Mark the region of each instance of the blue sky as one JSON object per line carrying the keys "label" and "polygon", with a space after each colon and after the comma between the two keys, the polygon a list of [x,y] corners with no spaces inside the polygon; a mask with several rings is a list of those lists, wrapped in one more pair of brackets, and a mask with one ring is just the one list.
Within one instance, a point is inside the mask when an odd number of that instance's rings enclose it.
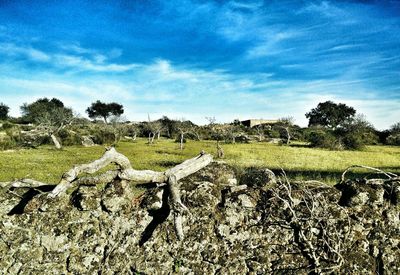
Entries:
{"label": "blue sky", "polygon": [[228,122],[234,119],[294,117],[296,122],[304,127],[307,123],[304,114],[320,102],[328,100],[345,103],[354,107],[379,129],[384,129],[400,120],[400,1],[179,1],[105,1],[34,1],[0,0],[0,101],[10,106],[12,115],[19,115],[19,106],[42,97],[57,97],[83,116],[87,107],[97,99],[108,102],[115,101],[124,105],[126,118],[130,120],[146,120],[148,112],[154,120],[164,114],[172,118],[185,118],[201,124],[206,122],[205,117],[214,116],[221,122]]}

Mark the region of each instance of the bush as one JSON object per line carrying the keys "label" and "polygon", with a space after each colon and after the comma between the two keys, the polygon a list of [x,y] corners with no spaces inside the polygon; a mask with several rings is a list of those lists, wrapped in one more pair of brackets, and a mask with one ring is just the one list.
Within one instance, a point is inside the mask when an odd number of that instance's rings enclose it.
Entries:
{"label": "bush", "polygon": [[4,150],[13,149],[17,147],[18,146],[17,142],[10,137],[8,136],[4,136],[0,141],[0,150]]}
{"label": "bush", "polygon": [[266,133],[267,137],[272,138],[280,138],[281,136],[281,134],[279,130],[273,129],[269,129],[271,130],[266,130]]}
{"label": "bush", "polygon": [[93,128],[91,129],[90,134],[93,138],[92,138],[94,143],[102,145],[103,144],[111,144],[115,143],[116,139],[116,136],[113,129],[110,127],[104,127],[98,126],[100,127]]}
{"label": "bush", "polygon": [[63,129],[59,131],[57,135],[60,139],[62,144],[66,146],[77,145],[81,145],[82,140],[81,136],[74,132],[66,130],[67,129]]}
{"label": "bush", "polygon": [[349,133],[350,134],[346,134],[342,139],[342,142],[345,149],[355,150],[359,150],[363,148],[365,145],[365,143],[362,137],[362,136]]}
{"label": "bush", "polygon": [[6,121],[6,123],[5,121],[2,125],[2,129],[5,130],[9,129],[15,126],[14,125],[14,124],[11,123]]}
{"label": "bush", "polygon": [[308,133],[308,135],[307,139],[310,143],[311,147],[325,148],[330,149],[341,149],[342,146],[335,136],[330,132],[329,131],[325,131],[321,129],[322,130],[315,130]]}
{"label": "bush", "polygon": [[356,150],[362,149],[365,145],[369,145],[378,144],[379,138],[376,131],[370,123],[362,116],[357,116],[354,120],[335,130],[335,134],[341,141],[345,149]]}
{"label": "bush", "polygon": [[392,145],[400,146],[400,133],[396,133],[398,134],[393,134],[389,136],[388,137],[386,141],[387,141],[387,144]]}

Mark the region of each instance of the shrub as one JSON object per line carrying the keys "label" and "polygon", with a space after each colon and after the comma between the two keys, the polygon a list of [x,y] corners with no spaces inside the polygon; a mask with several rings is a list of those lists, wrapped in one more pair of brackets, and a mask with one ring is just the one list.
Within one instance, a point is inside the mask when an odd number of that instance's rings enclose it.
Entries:
{"label": "shrub", "polygon": [[90,134],[93,138],[93,142],[100,145],[105,144],[111,144],[115,143],[116,139],[116,136],[113,129],[111,127],[99,126],[100,127],[93,128],[91,129]]}
{"label": "shrub", "polygon": [[5,130],[9,129],[15,126],[14,125],[14,124],[11,123],[7,121],[2,124],[2,129]]}
{"label": "shrub", "polygon": [[388,136],[387,140],[387,144],[392,145],[400,146],[400,133],[396,133],[398,134],[393,134],[389,136]]}
{"label": "shrub", "polygon": [[57,136],[61,139],[61,143],[66,146],[75,145],[80,145],[82,141],[82,140],[81,136],[76,133],[72,131],[69,131],[65,129],[63,129],[58,132]]}
{"label": "shrub", "polygon": [[353,120],[347,123],[343,126],[335,130],[335,134],[341,141],[345,149],[356,150],[362,149],[366,145],[370,145],[378,143],[379,138],[376,133],[376,131],[370,123],[366,120],[364,116],[360,115]]}
{"label": "shrub", "polygon": [[315,130],[308,133],[308,135],[307,139],[310,143],[311,147],[325,148],[332,149],[341,149],[341,145],[340,143],[337,139],[331,132],[320,129],[321,130]]}
{"label": "shrub", "polygon": [[11,138],[12,137],[6,136],[0,140],[0,150],[4,150],[13,149],[17,147],[17,145],[16,141]]}
{"label": "shrub", "polygon": [[273,129],[269,129],[271,130],[266,130],[266,135],[271,138],[280,138],[281,136],[281,134],[279,130]]}

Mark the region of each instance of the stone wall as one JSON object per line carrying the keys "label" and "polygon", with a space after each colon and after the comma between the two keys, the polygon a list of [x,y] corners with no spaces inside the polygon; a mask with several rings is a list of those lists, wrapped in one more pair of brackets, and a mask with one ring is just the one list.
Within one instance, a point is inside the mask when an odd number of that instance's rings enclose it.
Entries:
{"label": "stone wall", "polygon": [[318,183],[289,183],[284,179],[276,182],[268,170],[250,169],[240,176],[236,176],[233,170],[224,164],[215,163],[182,181],[181,186],[182,201],[190,211],[183,219],[185,239],[179,242],[174,231],[173,219],[166,201],[168,197],[167,189],[150,185],[143,185],[141,194],[126,182],[115,181],[102,188],[94,186],[83,186],[69,194],[50,202],[44,212],[35,211],[35,198],[42,196],[53,187],[44,187],[40,190],[0,188],[0,274],[307,274],[311,273],[362,274],[400,274],[399,180],[370,183],[363,181],[348,181],[335,187],[328,186]]}

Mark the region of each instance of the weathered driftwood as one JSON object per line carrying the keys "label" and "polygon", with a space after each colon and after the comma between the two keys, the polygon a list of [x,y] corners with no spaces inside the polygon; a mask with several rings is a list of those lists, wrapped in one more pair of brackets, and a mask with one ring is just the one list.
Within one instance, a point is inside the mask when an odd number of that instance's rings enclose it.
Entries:
{"label": "weathered driftwood", "polygon": [[[178,182],[179,180],[192,174],[203,168],[212,162],[212,156],[203,152],[199,155],[163,172],[158,172],[150,170],[134,170],[132,167],[128,158],[111,147],[106,149],[106,151],[101,158],[87,164],[78,165],[64,173],[58,185],[47,195],[49,199],[54,198],[63,194],[74,185],[87,184],[91,185],[110,182],[117,178],[133,182],[152,183],[167,183],[170,193],[169,200],[169,204],[174,216],[175,227],[178,239],[182,240],[184,236],[182,226],[182,215],[187,209],[181,202]],[[18,188],[29,187],[34,188],[49,184],[43,183],[35,180],[27,179],[22,179],[11,183],[11,187]],[[92,174],[112,163],[117,164],[118,170],[112,170],[96,176],[77,178],[82,174]]]}
{"label": "weathered driftwood", "polygon": [[[395,174],[390,172],[384,171],[380,169],[363,165],[351,165],[353,166],[349,166],[342,174],[341,178],[341,182],[344,182],[346,173],[355,168],[361,168],[374,171],[378,174],[382,174],[386,176],[389,179],[397,178],[399,176]],[[374,180],[376,180],[375,178]]]}

